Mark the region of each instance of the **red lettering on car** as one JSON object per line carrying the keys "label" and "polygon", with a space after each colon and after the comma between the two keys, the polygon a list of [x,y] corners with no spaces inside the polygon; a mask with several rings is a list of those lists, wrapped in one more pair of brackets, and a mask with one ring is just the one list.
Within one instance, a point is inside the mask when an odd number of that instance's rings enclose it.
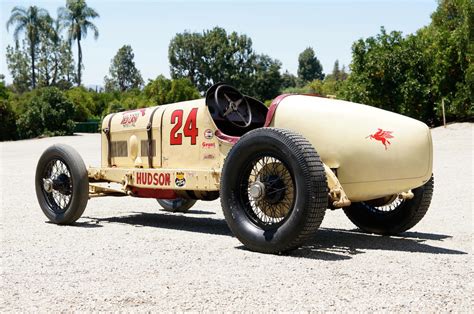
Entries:
{"label": "red lettering on car", "polygon": [[134,184],[140,185],[144,185],[165,186],[169,186],[171,183],[171,175],[168,173],[154,173],[140,172],[136,172],[135,176],[136,178],[136,183]]}

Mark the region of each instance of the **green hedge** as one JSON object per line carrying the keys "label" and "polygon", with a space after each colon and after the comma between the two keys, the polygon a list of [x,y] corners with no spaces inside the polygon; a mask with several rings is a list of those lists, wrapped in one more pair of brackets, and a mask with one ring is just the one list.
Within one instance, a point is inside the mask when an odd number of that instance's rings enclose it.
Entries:
{"label": "green hedge", "polygon": [[75,133],[99,133],[100,131],[100,120],[89,120],[85,122],[75,122],[74,134]]}

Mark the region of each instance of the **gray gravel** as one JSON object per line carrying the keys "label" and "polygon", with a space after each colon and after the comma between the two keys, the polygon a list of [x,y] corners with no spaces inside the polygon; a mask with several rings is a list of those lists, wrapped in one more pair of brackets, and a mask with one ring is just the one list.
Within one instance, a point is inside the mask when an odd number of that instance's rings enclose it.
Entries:
{"label": "gray gravel", "polygon": [[345,311],[357,310],[364,311],[472,311],[473,305],[473,219],[473,124],[454,124],[433,130],[435,162],[435,194],[429,213],[415,228],[399,237],[383,237],[359,233],[341,211],[328,211],[321,228],[306,246],[287,256],[274,256],[249,252],[232,236],[223,219],[219,201],[197,203],[189,215],[161,213],[157,202],[151,199],[107,198],[91,200],[82,218],[73,226],[58,226],[47,222],[37,203],[33,183],[35,167],[40,154],[52,143],[68,143],[77,149],[88,165],[98,165],[100,156],[99,135],[81,135],[1,143],[1,249],[0,311],[136,310],[141,311],[211,310],[302,311],[310,310]]}

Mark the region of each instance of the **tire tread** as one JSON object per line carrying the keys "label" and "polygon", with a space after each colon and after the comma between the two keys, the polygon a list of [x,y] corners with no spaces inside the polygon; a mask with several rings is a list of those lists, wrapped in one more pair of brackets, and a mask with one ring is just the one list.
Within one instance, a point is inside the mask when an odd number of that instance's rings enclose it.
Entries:
{"label": "tire tread", "polygon": [[[289,130],[274,128],[261,128],[246,133],[240,140],[240,141],[258,132],[262,135],[266,135],[275,137],[292,150],[295,154],[299,164],[305,174],[306,189],[310,192],[308,194],[313,196],[313,201],[307,201],[305,211],[308,215],[298,235],[289,243],[285,247],[275,250],[272,248],[259,248],[259,251],[267,253],[278,253],[292,250],[298,247],[312,236],[319,227],[324,217],[328,202],[327,185],[327,181],[323,164],[318,154],[309,141],[299,134]],[[229,156],[239,149],[238,145],[234,145],[228,153]],[[221,187],[226,186],[224,174],[221,178]],[[221,199],[221,204],[223,208],[226,206],[226,200]]]}

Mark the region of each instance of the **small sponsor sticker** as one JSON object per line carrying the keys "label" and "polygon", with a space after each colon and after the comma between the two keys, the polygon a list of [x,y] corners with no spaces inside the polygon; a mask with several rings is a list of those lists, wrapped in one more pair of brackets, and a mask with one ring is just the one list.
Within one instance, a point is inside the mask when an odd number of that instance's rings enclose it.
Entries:
{"label": "small sponsor sticker", "polygon": [[202,143],[202,147],[206,149],[208,149],[215,148],[216,146],[216,144],[215,143],[203,142]]}
{"label": "small sponsor sticker", "polygon": [[206,129],[204,132],[204,137],[207,139],[212,139],[214,135],[213,131],[210,129]]}
{"label": "small sponsor sticker", "polygon": [[175,181],[175,185],[178,187],[184,187],[186,185],[186,181],[184,172],[176,172]]}

